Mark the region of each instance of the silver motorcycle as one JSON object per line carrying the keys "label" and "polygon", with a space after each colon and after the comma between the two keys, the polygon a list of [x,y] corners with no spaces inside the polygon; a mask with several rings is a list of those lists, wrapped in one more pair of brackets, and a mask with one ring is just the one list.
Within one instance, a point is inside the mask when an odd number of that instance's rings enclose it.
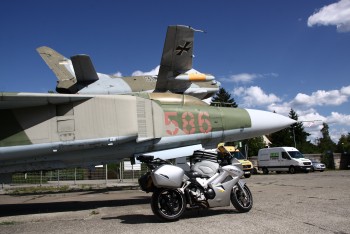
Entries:
{"label": "silver motorcycle", "polygon": [[208,156],[208,154],[203,152],[204,157],[198,157],[198,152],[191,167],[191,171],[185,171],[181,168],[173,165],[161,159],[156,159],[152,156],[141,155],[136,158],[146,164],[150,170],[138,180],[142,190],[146,192],[153,192],[151,200],[151,206],[153,213],[163,221],[171,221],[178,220],[186,209],[206,208],[230,206],[230,201],[234,207],[240,212],[247,212],[252,208],[253,202],[252,194],[244,181],[240,179],[244,173],[238,160],[232,157],[227,160],[219,160],[216,155]]}

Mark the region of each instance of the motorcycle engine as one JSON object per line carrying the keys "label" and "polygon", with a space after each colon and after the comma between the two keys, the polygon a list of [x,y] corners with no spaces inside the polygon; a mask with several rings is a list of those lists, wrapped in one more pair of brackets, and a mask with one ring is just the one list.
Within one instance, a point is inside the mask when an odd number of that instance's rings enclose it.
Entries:
{"label": "motorcycle engine", "polygon": [[201,187],[197,185],[195,186],[194,186],[190,189],[191,193],[195,198],[198,201],[203,201],[208,199],[212,199],[215,198],[215,191],[211,188],[204,189]]}
{"label": "motorcycle engine", "polygon": [[201,189],[197,187],[193,187],[192,189],[191,187],[191,192],[194,198],[198,201],[202,201],[206,200],[206,198],[204,194]]}
{"label": "motorcycle engine", "polygon": [[205,197],[208,199],[214,199],[216,194],[215,195],[215,191],[213,189],[209,188],[205,190],[204,193]]}

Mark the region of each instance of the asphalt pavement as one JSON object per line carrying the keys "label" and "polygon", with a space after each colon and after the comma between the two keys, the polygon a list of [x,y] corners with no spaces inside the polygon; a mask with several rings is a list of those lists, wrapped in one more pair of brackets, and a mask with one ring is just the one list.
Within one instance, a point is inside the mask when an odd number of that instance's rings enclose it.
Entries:
{"label": "asphalt pavement", "polygon": [[350,171],[327,171],[311,173],[255,175],[245,180],[253,194],[254,202],[252,210],[247,213],[238,213],[233,206],[201,210],[186,211],[179,221],[167,223],[159,221],[153,214],[150,207],[150,194],[134,189],[114,190],[113,188],[74,192],[56,193],[48,193],[29,195],[0,195],[0,233],[163,233],[243,233],[335,233],[339,234],[350,233]]}

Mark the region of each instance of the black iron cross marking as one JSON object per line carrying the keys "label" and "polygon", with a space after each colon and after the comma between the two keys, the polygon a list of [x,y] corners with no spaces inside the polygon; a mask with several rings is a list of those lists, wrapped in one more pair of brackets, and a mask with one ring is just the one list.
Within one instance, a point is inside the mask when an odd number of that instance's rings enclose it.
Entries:
{"label": "black iron cross marking", "polygon": [[176,52],[177,50],[177,55],[182,55],[185,51],[186,53],[192,48],[187,46],[191,45],[191,42],[185,42],[184,46],[179,45],[178,47],[177,45]]}

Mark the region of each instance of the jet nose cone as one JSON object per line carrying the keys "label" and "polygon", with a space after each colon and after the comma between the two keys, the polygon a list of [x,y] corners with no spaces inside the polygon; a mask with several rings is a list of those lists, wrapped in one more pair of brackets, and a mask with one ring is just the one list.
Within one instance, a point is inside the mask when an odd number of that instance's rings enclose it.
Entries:
{"label": "jet nose cone", "polygon": [[262,135],[268,134],[284,129],[297,122],[294,120],[289,118],[282,115],[270,112],[258,110],[248,109],[246,109],[250,116],[252,125],[251,130]]}

